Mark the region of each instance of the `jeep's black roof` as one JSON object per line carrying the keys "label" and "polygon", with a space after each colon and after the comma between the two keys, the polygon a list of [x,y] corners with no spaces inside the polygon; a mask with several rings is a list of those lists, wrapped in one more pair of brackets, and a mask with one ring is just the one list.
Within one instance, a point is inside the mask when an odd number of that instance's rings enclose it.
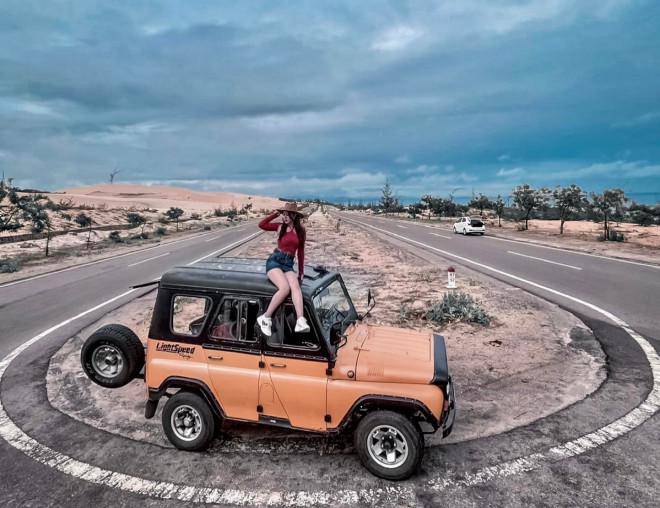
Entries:
{"label": "jeep's black roof", "polygon": [[[276,286],[266,277],[265,260],[260,258],[242,258],[217,256],[188,266],[176,267],[163,274],[159,283],[163,287],[181,289],[214,290],[224,290],[243,291],[252,293],[273,294],[276,290]],[[304,296],[310,296],[319,287],[323,286],[331,279],[336,276],[336,272],[327,271],[322,268],[305,265],[305,274],[301,288]]]}

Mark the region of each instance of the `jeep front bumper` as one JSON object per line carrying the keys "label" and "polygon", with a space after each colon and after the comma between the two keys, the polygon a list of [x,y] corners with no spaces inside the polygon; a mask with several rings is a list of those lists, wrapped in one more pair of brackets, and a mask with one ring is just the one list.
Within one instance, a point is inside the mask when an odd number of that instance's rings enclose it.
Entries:
{"label": "jeep front bumper", "polygon": [[434,344],[434,376],[431,382],[442,390],[444,397],[443,407],[439,422],[444,437],[448,436],[452,430],[455,418],[456,406],[455,396],[453,383],[449,372],[444,337],[435,333],[433,336]]}
{"label": "jeep front bumper", "polygon": [[441,417],[440,426],[442,430],[442,434],[443,438],[448,436],[452,430],[455,418],[456,409],[454,391],[454,387],[450,377],[449,379],[446,391],[446,396],[443,408],[443,412]]}

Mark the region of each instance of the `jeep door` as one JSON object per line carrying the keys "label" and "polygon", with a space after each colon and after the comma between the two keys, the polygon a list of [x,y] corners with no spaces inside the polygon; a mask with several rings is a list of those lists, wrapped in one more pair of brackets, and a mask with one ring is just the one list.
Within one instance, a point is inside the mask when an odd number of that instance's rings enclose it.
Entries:
{"label": "jeep door", "polygon": [[[262,406],[264,411],[259,420],[313,430],[325,430],[327,375],[327,357],[314,320],[310,318],[306,308],[305,313],[312,329],[308,333],[294,333],[296,314],[292,303],[284,302],[273,316],[272,336],[264,339],[263,359],[274,391],[274,403],[267,405],[264,399]],[[264,389],[262,398],[268,395],[268,391]]]}
{"label": "jeep door", "polygon": [[224,412],[229,418],[253,421],[258,420],[257,408],[261,357],[261,347],[254,331],[256,317],[260,311],[260,300],[242,297],[226,296],[222,299],[213,319],[208,327],[207,340],[203,345],[208,361],[208,370],[216,397],[220,403]]}

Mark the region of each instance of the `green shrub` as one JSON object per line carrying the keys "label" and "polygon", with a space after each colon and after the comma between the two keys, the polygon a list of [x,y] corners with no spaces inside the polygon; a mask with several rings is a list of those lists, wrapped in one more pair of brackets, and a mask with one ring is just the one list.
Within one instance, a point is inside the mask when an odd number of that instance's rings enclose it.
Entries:
{"label": "green shrub", "polygon": [[18,271],[21,269],[21,265],[18,260],[10,259],[0,260],[0,273],[13,273]]}
{"label": "green shrub", "polygon": [[156,236],[163,236],[167,234],[167,232],[166,228],[162,227],[157,227],[154,232]]}
{"label": "green shrub", "polygon": [[635,212],[633,216],[636,223],[644,227],[653,225],[655,221],[652,214],[645,211],[639,211]]}
{"label": "green shrub", "polygon": [[120,235],[119,231],[113,231],[109,234],[108,239],[111,241],[115,243],[120,243],[123,241]]}
{"label": "green shrub", "polygon": [[115,243],[119,243],[123,241],[120,235],[119,231],[111,231],[108,236],[108,240]]}
{"label": "green shrub", "polygon": [[449,292],[444,295],[441,301],[433,304],[427,311],[425,316],[427,320],[440,324],[458,321],[462,321],[480,324],[486,326],[490,323],[490,318],[487,314],[469,294],[461,292]]}
{"label": "green shrub", "polygon": [[209,231],[211,230],[211,226],[209,225],[204,225],[203,230],[205,231]]}

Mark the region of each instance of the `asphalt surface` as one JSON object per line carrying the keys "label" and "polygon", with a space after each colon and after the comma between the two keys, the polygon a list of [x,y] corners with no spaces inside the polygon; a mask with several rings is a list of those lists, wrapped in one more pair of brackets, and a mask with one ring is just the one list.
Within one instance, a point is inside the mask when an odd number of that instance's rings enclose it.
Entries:
{"label": "asphalt surface", "polygon": [[[594,304],[607,310],[628,322],[635,330],[653,341],[657,348],[660,337],[660,255],[657,265],[627,262],[615,259],[588,255],[572,251],[555,249],[533,244],[507,240],[489,235],[470,235],[454,234],[449,226],[431,226],[424,223],[374,217],[365,214],[337,213],[337,216],[362,223],[387,233],[407,238],[529,280]],[[465,265],[537,293],[536,288],[471,263],[446,255],[447,264]],[[570,303],[565,299],[546,292],[541,295],[562,305]],[[577,308],[572,301],[570,307],[598,318],[587,307]]]}
{"label": "asphalt surface", "polygon": [[[44,446],[89,465],[131,475],[129,479],[94,483],[81,479],[89,471],[79,467],[65,474],[56,469],[66,467],[61,456],[46,457],[44,451],[17,451],[16,436],[13,447],[0,438],[0,506],[137,506],[188,505],[195,501],[183,486],[173,497],[184,501],[166,501],[161,487],[135,494],[135,478],[176,483],[210,497],[208,486],[227,489],[217,496],[218,504],[260,505],[270,503],[294,506],[354,504],[392,506],[657,506],[660,495],[660,424],[657,415],[614,440],[562,460],[541,460],[538,455],[545,449],[595,430],[628,413],[646,398],[653,384],[647,358],[626,332],[587,306],[529,284],[538,283],[605,309],[628,322],[658,349],[659,325],[660,269],[481,237],[458,237],[447,231],[344,213],[343,220],[359,220],[367,229],[439,263],[454,264],[460,278],[462,263],[556,302],[578,314],[593,329],[608,357],[608,378],[598,391],[583,401],[528,426],[485,439],[428,449],[421,473],[411,481],[393,484],[373,478],[360,466],[354,454],[296,454],[273,456],[249,452],[219,455],[183,453],[114,436],[72,420],[48,405],[44,380],[49,358],[66,339],[114,308],[148,290],[136,290],[71,322],[64,321],[125,292],[131,285],[155,279],[172,266],[189,263],[232,246],[258,232],[255,223],[191,238],[177,243],[6,286],[0,285],[0,358],[51,327],[61,324],[14,359],[7,369],[0,385],[0,395],[4,409],[15,425]],[[471,264],[452,255],[475,261],[503,272]],[[515,464],[520,457],[530,457],[520,471]]]}

